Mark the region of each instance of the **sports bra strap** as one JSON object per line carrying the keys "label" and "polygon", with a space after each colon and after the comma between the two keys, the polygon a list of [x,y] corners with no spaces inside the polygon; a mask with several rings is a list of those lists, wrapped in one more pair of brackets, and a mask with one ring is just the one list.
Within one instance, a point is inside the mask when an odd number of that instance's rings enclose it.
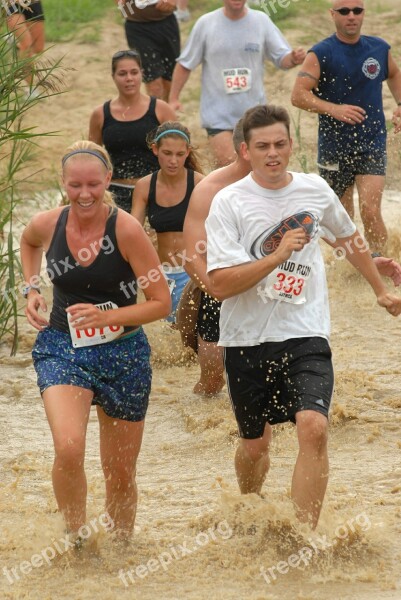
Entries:
{"label": "sports bra strap", "polygon": [[195,177],[194,176],[194,170],[188,168],[188,178],[187,191],[187,195],[190,197],[195,186],[194,181]]}
{"label": "sports bra strap", "polygon": [[105,119],[109,119],[111,117],[111,113],[110,109],[111,99],[103,104],[103,109],[104,117]]}
{"label": "sports bra strap", "polygon": [[154,115],[156,114],[155,112],[156,108],[156,104],[157,98],[152,96],[151,95],[150,100],[149,108],[148,112]]}
{"label": "sports bra strap", "polygon": [[160,171],[156,171],[152,173],[150,182],[148,198],[148,202],[154,204],[152,203],[156,203],[156,188],[158,172]]}

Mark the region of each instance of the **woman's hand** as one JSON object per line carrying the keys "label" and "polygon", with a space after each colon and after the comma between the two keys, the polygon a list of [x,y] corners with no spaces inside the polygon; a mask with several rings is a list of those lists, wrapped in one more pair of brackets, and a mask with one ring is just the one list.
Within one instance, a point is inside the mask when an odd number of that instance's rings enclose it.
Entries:
{"label": "woman's hand", "polygon": [[40,331],[49,325],[48,321],[41,316],[38,312],[40,308],[43,312],[47,312],[47,306],[44,298],[39,292],[35,290],[31,290],[28,295],[27,301],[27,305],[25,309],[25,313],[28,320],[31,325]]}
{"label": "woman's hand", "polygon": [[90,328],[101,328],[107,326],[107,311],[100,310],[99,308],[92,304],[78,303],[68,307],[66,310],[67,314],[70,316],[69,320],[72,327],[79,330]]}

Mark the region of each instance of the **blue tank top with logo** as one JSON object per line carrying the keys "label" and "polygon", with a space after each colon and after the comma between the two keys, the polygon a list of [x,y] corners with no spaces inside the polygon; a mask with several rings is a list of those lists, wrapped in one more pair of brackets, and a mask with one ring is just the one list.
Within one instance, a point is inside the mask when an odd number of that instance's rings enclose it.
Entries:
{"label": "blue tank top with logo", "polygon": [[362,124],[352,125],[341,122],[327,115],[319,115],[318,163],[327,164],[356,153],[359,155],[372,152],[386,152],[386,129],[382,95],[382,84],[388,77],[388,60],[390,45],[380,38],[371,36],[361,36],[356,44],[348,44],[340,41],[334,33],[333,35],[313,46],[310,51],[315,53],[319,61],[321,73],[318,88],[314,93],[321,99],[338,104],[346,104],[360,106],[366,111],[366,119]]}

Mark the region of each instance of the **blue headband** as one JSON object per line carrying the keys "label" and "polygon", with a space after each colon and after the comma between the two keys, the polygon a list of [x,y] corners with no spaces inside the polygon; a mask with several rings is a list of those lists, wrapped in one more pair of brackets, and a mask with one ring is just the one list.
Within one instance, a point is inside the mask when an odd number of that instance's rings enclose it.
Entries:
{"label": "blue headband", "polygon": [[185,139],[188,144],[190,144],[190,140],[187,134],[184,132],[180,130],[176,129],[169,129],[164,131],[157,135],[158,136],[154,139],[154,143],[159,142],[160,138],[168,134],[176,134],[180,135]]}
{"label": "blue headband", "polygon": [[79,154],[89,154],[94,156],[101,160],[101,161],[106,167],[109,171],[110,168],[106,160],[99,152],[87,149],[81,149],[83,150],[79,150],[73,151],[64,156],[62,160],[62,166],[64,167],[65,163],[71,156]]}

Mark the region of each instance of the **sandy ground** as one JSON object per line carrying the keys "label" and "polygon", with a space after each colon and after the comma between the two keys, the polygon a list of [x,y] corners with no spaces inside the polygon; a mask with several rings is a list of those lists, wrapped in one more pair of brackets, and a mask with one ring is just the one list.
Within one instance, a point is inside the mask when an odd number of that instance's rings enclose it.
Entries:
{"label": "sandy ground", "polygon": [[[336,376],[330,432],[331,475],[319,528],[313,534],[295,522],[288,494],[297,447],[295,431],[291,424],[275,429],[271,471],[264,487],[265,498],[239,496],[233,468],[236,428],[225,388],[215,399],[200,399],[191,393],[199,368],[182,353],[176,333],[159,322],[146,328],[153,350],[154,382],[138,473],[140,500],[135,536],[129,548],[118,549],[100,524],[103,507],[104,492],[99,460],[96,413],[90,417],[86,466],[89,486],[87,519],[92,520],[88,546],[78,558],[72,551],[63,551],[63,527],[57,511],[51,485],[52,443],[35,380],[29,352],[36,334],[22,322],[18,356],[9,358],[6,347],[1,348],[0,381],[0,505],[3,520],[0,541],[0,598],[6,600],[109,600],[117,598],[149,600],[313,600],[362,600],[401,599],[401,444],[400,440],[401,376],[399,341],[401,323],[376,305],[372,292],[351,268],[326,251],[332,315],[332,344]],[[53,127],[63,134],[43,143],[38,164],[44,168],[37,188],[54,187],[59,158],[69,143],[86,134],[89,115],[92,108],[114,94],[108,72],[110,54],[124,45],[122,28],[113,23],[104,29],[99,45],[63,44],[50,51],[56,56],[64,55],[65,66],[73,66],[66,79],[71,91],[32,111],[31,120],[43,129]],[[390,139],[390,167],[384,214],[390,229],[391,255],[400,258],[401,209],[398,178],[400,140]],[[330,32],[330,23],[306,18],[286,35],[294,45],[307,44]],[[277,73],[268,67],[266,79],[271,101],[286,103],[295,73]],[[392,41],[397,56],[401,34],[394,24],[395,13],[390,10],[367,22],[372,31]],[[196,75],[188,92],[185,119],[202,149],[206,140],[198,125],[196,106]],[[303,141],[312,168],[317,124],[313,116],[302,116]],[[21,215],[22,222],[40,206],[44,209],[56,201],[47,195],[27,200]],[[391,115],[391,102],[386,99],[386,111]]]}

